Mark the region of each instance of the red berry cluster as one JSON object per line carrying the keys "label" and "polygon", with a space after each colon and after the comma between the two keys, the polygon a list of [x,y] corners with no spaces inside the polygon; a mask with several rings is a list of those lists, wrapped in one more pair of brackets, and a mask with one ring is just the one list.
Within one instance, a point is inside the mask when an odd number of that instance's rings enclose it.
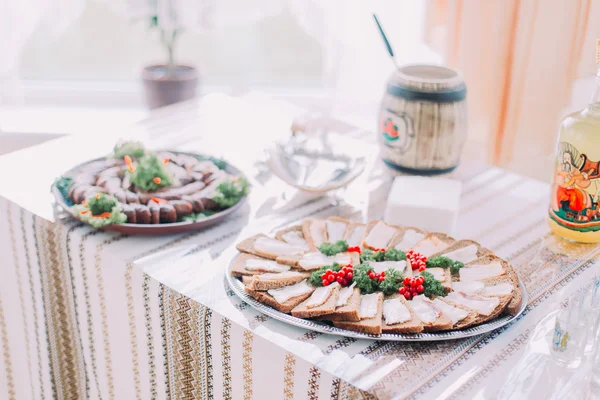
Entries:
{"label": "red berry cluster", "polygon": [[417,270],[421,272],[425,270],[426,267],[427,257],[421,254],[422,253],[414,252],[413,250],[409,250],[405,253],[410,262],[412,269],[413,270]]}
{"label": "red berry cluster", "polygon": [[417,277],[406,277],[403,282],[403,286],[398,289],[398,292],[405,297],[405,299],[409,300],[418,295],[424,292],[424,278],[421,276]]}
{"label": "red berry cluster", "polygon": [[336,281],[342,286],[347,286],[351,284],[353,277],[353,265],[348,264],[339,271],[334,271],[330,269],[326,270],[321,276],[323,286],[327,286],[335,281]]}
{"label": "red berry cluster", "polygon": [[360,246],[352,246],[347,248],[347,252],[355,252],[361,254],[362,252]]}
{"label": "red berry cluster", "polygon": [[378,273],[375,273],[375,272],[371,270],[368,274],[369,278],[373,280],[377,280],[380,282],[382,282],[385,278],[385,271],[382,271]]}

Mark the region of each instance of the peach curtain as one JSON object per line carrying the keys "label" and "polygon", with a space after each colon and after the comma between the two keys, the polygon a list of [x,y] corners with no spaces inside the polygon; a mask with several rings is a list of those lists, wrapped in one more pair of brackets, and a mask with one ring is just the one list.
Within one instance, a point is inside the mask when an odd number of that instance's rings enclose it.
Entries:
{"label": "peach curtain", "polygon": [[528,161],[549,160],[554,148],[557,129],[563,108],[570,103],[572,83],[577,77],[594,73],[595,33],[600,37],[600,2],[591,0],[431,0],[427,17],[427,40],[437,50],[443,53],[448,64],[462,71],[469,87],[470,139],[480,142],[487,150],[488,162],[510,168],[511,163]]}

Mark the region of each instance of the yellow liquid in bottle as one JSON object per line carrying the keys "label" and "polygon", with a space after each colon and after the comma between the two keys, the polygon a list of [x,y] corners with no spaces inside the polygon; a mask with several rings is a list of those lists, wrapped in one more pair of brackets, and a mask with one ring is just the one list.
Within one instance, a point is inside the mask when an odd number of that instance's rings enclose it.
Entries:
{"label": "yellow liquid in bottle", "polygon": [[600,102],[596,103],[593,98],[592,104],[584,110],[571,114],[565,118],[561,124],[559,132],[559,142],[557,147],[548,221],[552,232],[566,239],[579,242],[592,243],[600,242]]}

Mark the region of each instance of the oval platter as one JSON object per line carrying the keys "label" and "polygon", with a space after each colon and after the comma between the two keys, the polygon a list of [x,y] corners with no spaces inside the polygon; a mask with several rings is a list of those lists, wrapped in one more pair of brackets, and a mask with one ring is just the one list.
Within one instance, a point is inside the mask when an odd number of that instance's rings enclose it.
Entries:
{"label": "oval platter", "polygon": [[231,261],[229,265],[225,270],[225,279],[228,285],[235,294],[242,300],[258,311],[282,322],[302,328],[333,335],[364,339],[372,339],[390,341],[441,341],[446,340],[461,339],[490,332],[509,324],[519,318],[527,306],[528,300],[528,296],[523,283],[518,277],[522,296],[521,304],[517,312],[513,315],[503,315],[483,324],[460,330],[441,332],[430,332],[415,334],[387,334],[375,335],[356,332],[335,327],[325,322],[315,320],[298,318],[286,313],[281,312],[254,299],[245,292],[243,283],[238,279],[232,276],[230,272],[233,265],[236,259],[239,255],[239,252]]}
{"label": "oval platter", "polygon": [[[230,215],[234,213],[238,210],[246,203],[247,195],[233,206],[215,214],[196,221],[185,221],[173,223],[149,224],[132,224],[128,223],[109,225],[98,229],[118,232],[129,235],[165,235],[200,230],[222,222]],[[79,220],[78,216],[71,211],[70,207],[63,196],[58,189],[55,184],[52,184],[51,191],[55,199],[57,205],[74,218]],[[103,160],[104,157],[88,161],[73,168],[61,175],[66,177],[74,175],[81,168],[90,163]],[[227,162],[225,171],[235,176],[245,177],[241,171]],[[197,156],[201,154],[186,152],[182,152],[167,150],[172,153],[184,155]]]}

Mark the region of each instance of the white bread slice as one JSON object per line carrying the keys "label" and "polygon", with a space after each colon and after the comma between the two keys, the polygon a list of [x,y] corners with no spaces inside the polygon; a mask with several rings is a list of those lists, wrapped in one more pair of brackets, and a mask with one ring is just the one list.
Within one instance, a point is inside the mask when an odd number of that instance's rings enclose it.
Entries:
{"label": "white bread slice", "polygon": [[[493,319],[497,317],[501,313],[505,310],[512,297],[513,296],[506,296],[503,298],[493,297],[489,297],[478,295],[465,295],[458,292],[453,292],[447,296],[444,300],[451,304],[456,305],[461,305],[469,309],[475,310],[478,314],[477,318],[473,321],[473,325],[477,325]],[[459,298],[454,298],[450,296],[456,296],[457,295],[462,296],[466,296],[467,298],[482,299],[487,299],[489,300],[494,299],[498,300],[497,306],[488,314],[483,313]]]}
{"label": "white bread slice", "polygon": [[245,286],[245,292],[252,297],[258,301],[279,311],[289,314],[294,307],[295,307],[310,296],[312,292],[304,294],[291,298],[284,303],[280,303],[276,301],[273,297],[266,292],[253,290]]}
{"label": "white bread slice", "polygon": [[361,297],[360,290],[357,288],[352,288],[353,291],[346,304],[342,306],[336,306],[335,311],[329,314],[322,316],[316,319],[322,320],[335,321],[360,321],[359,312],[360,301]]}
{"label": "white bread slice", "polygon": [[303,232],[302,225],[295,225],[279,231],[275,234],[275,239],[288,243],[295,246],[303,247],[306,251],[310,251],[310,246],[304,237]]}
{"label": "white bread slice", "polygon": [[[312,318],[317,317],[334,312],[339,294],[340,288],[339,284],[335,283],[335,286],[331,285],[327,287],[318,288],[312,293],[310,297],[292,309],[291,313],[294,317],[303,318]],[[329,288],[330,292],[325,302],[322,304],[315,307],[308,307],[311,301],[320,290],[325,290]]]}
{"label": "white bread slice", "polygon": [[423,325],[410,306],[408,301],[402,296],[397,295],[393,295],[385,298],[385,300],[396,300],[402,303],[408,310],[411,316],[411,319],[407,321],[401,323],[389,324],[384,319],[382,325],[382,333],[419,333],[423,331]]}
{"label": "white bread slice", "polygon": [[[493,254],[490,250],[483,247],[477,242],[470,240],[458,240],[448,247],[441,251],[432,255],[431,257],[440,256],[445,256],[455,261],[459,261],[466,264],[482,257]],[[456,253],[456,258],[451,256]]]}
{"label": "white bread slice", "polygon": [[[377,335],[382,334],[382,319],[383,297],[383,292],[373,293],[378,297],[377,302],[377,311],[374,317],[370,318],[362,319],[359,321],[333,321],[334,326],[342,329],[346,329],[362,333]],[[361,295],[361,303],[365,297]]]}
{"label": "white bread slice", "polygon": [[265,273],[271,272],[273,271],[261,270],[250,270],[246,269],[246,262],[249,260],[255,260],[264,261],[268,263],[273,263],[274,261],[246,253],[240,253],[235,260],[230,271],[231,275],[236,277],[249,276],[259,275]]}
{"label": "white bread slice", "polygon": [[265,235],[259,234],[244,240],[236,245],[236,248],[241,252],[247,253],[263,257],[268,259],[275,260],[284,254],[279,254],[255,248],[255,242],[259,239],[264,238],[282,247],[282,248],[289,249],[290,253],[294,253],[301,254],[305,251],[295,246],[293,246],[285,242],[274,239],[269,238]]}
{"label": "white bread slice", "polygon": [[354,222],[356,223],[350,223],[346,231],[344,238],[350,247],[362,246],[362,240],[366,226],[365,224]]}
{"label": "white bread slice", "polygon": [[429,258],[434,254],[438,253],[442,251],[447,248],[455,242],[453,238],[445,234],[441,233],[430,233],[430,234],[413,246],[411,249],[416,252],[420,253]]}
{"label": "white bread slice", "polygon": [[261,291],[265,291],[291,285],[299,282],[310,277],[310,273],[294,271],[289,271],[289,273],[272,274],[272,273],[249,276],[243,276],[242,281],[246,287],[252,290]]}
{"label": "white bread slice", "polygon": [[[442,312],[449,317],[450,317],[453,323],[452,329],[455,330],[461,329],[470,326],[474,324],[479,314],[474,310],[468,308],[461,305],[455,304],[451,304],[450,302],[446,302],[443,297],[436,297],[433,301],[435,306]],[[454,313],[455,310],[460,310],[462,311],[467,315],[463,318],[455,320]],[[440,307],[438,302],[443,302],[447,307]]]}
{"label": "white bread slice", "polygon": [[429,233],[418,228],[412,227],[403,227],[398,229],[396,235],[391,241],[389,245],[390,248],[395,248],[404,251],[408,250],[421,240],[425,238]]}
{"label": "white bread slice", "polygon": [[302,223],[302,227],[303,235],[309,245],[311,251],[316,251],[320,245],[327,242],[327,233],[326,224],[325,220],[319,219],[307,219]]}
{"label": "white bread slice", "polygon": [[327,241],[330,243],[334,243],[340,240],[344,240],[345,234],[350,223],[347,219],[335,216],[331,216],[326,219]]}
{"label": "white bread slice", "polygon": [[[506,270],[506,274],[511,280],[516,290],[513,293],[513,297],[508,306],[506,310],[509,314],[513,315],[517,312],[521,305],[522,299],[522,294],[517,273],[512,265],[500,258],[493,255],[488,255],[476,260],[468,265],[467,266],[482,264],[488,264],[499,260],[502,264]],[[486,280],[487,281],[493,281],[494,277]]]}
{"label": "white bread slice", "polygon": [[387,224],[381,220],[376,220],[368,222],[363,237],[361,241],[361,247],[373,250],[377,250],[382,248],[387,249],[391,240],[397,235],[397,228]]}
{"label": "white bread slice", "polygon": [[[418,295],[410,301],[408,303],[420,320],[423,325],[423,330],[427,332],[433,331],[448,330],[452,328],[453,324],[451,318],[441,312],[433,305],[431,300],[423,295]],[[437,317],[432,320],[428,318],[431,313],[436,313]]]}

